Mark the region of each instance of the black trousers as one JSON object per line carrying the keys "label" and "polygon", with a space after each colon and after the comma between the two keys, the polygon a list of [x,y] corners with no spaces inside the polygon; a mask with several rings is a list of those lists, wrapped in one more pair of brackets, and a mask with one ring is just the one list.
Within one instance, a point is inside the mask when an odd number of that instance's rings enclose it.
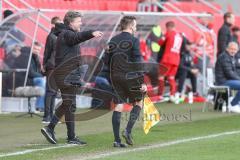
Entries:
{"label": "black trousers", "polygon": [[76,111],[76,87],[68,84],[65,84],[64,82],[67,74],[72,71],[72,67],[77,68],[77,64],[76,67],[74,63],[71,65],[66,65],[63,67],[62,67],[55,69],[55,71],[51,73],[48,80],[51,87],[50,90],[53,90],[60,89],[63,102],[62,103],[55,111],[55,116],[59,119],[63,116],[65,116],[65,119],[67,130],[68,139],[71,139],[75,137],[75,116],[74,112]]}
{"label": "black trousers", "polygon": [[44,104],[45,102],[44,114],[44,118],[46,118],[50,120],[52,119],[53,115],[53,113],[55,105],[55,101],[57,90],[51,87],[49,82],[49,78],[50,74],[54,71],[52,70],[47,70],[46,73],[46,79],[47,77],[46,86],[46,93],[45,100]]}
{"label": "black trousers", "polygon": [[179,69],[178,78],[178,92],[181,93],[183,89],[184,83],[186,79],[186,78],[190,78],[191,83],[192,87],[192,90],[195,94],[197,87],[196,89],[197,85],[197,79],[196,75],[195,75],[190,71],[182,69],[180,71]]}

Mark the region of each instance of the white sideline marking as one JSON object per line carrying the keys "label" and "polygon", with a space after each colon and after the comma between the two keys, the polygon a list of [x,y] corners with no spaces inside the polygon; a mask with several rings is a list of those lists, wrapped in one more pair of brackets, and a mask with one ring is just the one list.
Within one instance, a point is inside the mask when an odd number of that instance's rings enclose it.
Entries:
{"label": "white sideline marking", "polygon": [[110,156],[118,155],[120,154],[133,152],[137,152],[145,150],[160,148],[170,146],[179,144],[184,143],[201,140],[214,138],[222,136],[229,135],[239,134],[240,132],[240,130],[236,130],[238,131],[224,132],[216,134],[212,134],[207,136],[204,136],[192,138],[182,139],[174,141],[172,141],[164,143],[156,144],[145,146],[135,148],[131,149],[129,148],[122,150],[110,152],[106,152],[98,154],[99,155],[94,155],[90,157],[80,157],[76,159],[76,160],[80,158],[82,160],[89,160],[102,158]]}
{"label": "white sideline marking", "polygon": [[22,155],[34,152],[43,151],[54,149],[63,148],[67,148],[72,147],[77,145],[67,144],[65,145],[60,145],[52,147],[43,148],[39,149],[29,149],[22,151],[15,152],[3,154],[0,155],[0,159],[2,157],[6,157],[13,156]]}
{"label": "white sideline marking", "polygon": [[[147,150],[151,149],[160,148],[173,145],[184,143],[201,140],[205,139],[209,139],[227,135],[231,135],[238,134],[240,133],[240,129],[236,131],[224,132],[216,134],[212,134],[210,135],[197,137],[184,139],[177,140],[164,143],[156,144],[145,146],[134,148],[129,148],[122,150],[114,151],[110,152],[106,152],[100,153],[96,155],[91,155],[91,157],[80,157],[76,159],[82,158],[80,159],[82,160],[86,160],[102,158],[106,157],[120,154],[125,153],[135,152],[138,151]],[[1,153],[0,158],[3,157],[15,156],[22,155],[35,152],[42,151],[50,150],[54,149],[63,148],[67,148],[76,146],[78,145],[67,144],[65,145],[60,145],[52,147],[43,148],[39,149],[29,149],[22,151],[15,152],[2,154]]]}

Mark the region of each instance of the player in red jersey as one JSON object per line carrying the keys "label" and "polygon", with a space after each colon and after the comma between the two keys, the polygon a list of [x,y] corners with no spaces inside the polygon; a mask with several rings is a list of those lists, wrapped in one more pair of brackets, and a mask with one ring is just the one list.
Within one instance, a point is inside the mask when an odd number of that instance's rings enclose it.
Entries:
{"label": "player in red jersey", "polygon": [[161,100],[164,93],[164,86],[165,86],[164,82],[164,78],[167,77],[170,87],[170,99],[173,100],[176,90],[176,85],[175,78],[178,68],[180,61],[180,50],[182,45],[183,39],[182,35],[175,30],[175,23],[172,21],[168,21],[166,24],[166,34],[158,42],[160,46],[165,46],[164,52],[161,59],[159,63],[160,63],[165,66],[168,69],[165,75],[160,75],[159,80],[159,92],[160,98]]}

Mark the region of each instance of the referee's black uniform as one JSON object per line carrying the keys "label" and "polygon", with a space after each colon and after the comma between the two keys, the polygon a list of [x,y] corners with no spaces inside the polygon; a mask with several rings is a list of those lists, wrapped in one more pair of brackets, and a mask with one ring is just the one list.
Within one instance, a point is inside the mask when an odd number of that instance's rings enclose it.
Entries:
{"label": "referee's black uniform", "polygon": [[[108,64],[110,68],[110,75],[111,83],[116,94],[118,98],[117,99],[116,104],[131,103],[137,102],[141,100],[143,94],[140,90],[141,86],[143,83],[143,75],[140,71],[143,69],[140,63],[144,61],[143,60],[140,51],[139,39],[138,39],[128,32],[121,32],[121,33],[112,38],[109,44],[109,51],[108,56],[109,62]],[[131,137],[131,131],[138,117],[141,110],[141,107],[137,105],[134,105],[132,111],[131,111],[129,120],[126,128],[123,132],[123,136],[125,139],[127,144],[132,145],[133,143]],[[120,125],[121,117],[121,111],[113,111],[112,121],[114,136],[114,147],[125,147],[125,145],[121,143],[121,140],[119,134]]]}
{"label": "referee's black uniform", "polygon": [[110,65],[111,81],[115,91],[119,97],[119,101],[116,103],[122,103],[126,102],[133,103],[136,101],[140,101],[142,98],[142,92],[138,89],[140,89],[143,82],[143,75],[139,72],[143,69],[140,63],[143,62],[142,56],[140,52],[140,49],[139,40],[128,32],[123,32],[111,39],[110,44],[109,54],[111,63]]}

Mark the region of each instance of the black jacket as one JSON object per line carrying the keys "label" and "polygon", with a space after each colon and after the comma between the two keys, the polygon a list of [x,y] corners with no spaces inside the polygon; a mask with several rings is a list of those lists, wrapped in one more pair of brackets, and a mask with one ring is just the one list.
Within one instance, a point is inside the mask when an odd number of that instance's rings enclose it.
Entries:
{"label": "black jacket", "polygon": [[181,53],[181,57],[180,61],[179,70],[184,70],[191,71],[191,69],[198,68],[194,65],[193,58],[190,53],[189,51],[183,51],[185,52]]}
{"label": "black jacket", "polygon": [[45,45],[44,55],[43,60],[43,66],[47,72],[47,70],[49,70],[54,69],[55,63],[55,57],[56,53],[55,55],[57,37],[60,32],[64,30],[66,27],[65,25],[61,23],[57,23],[51,30],[51,31],[47,37]]}
{"label": "black jacket", "polygon": [[231,31],[230,29],[231,25],[226,23],[225,22],[219,30],[218,33],[218,40],[217,44],[218,50],[218,55],[225,51],[225,48],[226,50],[228,44],[232,39]]}
{"label": "black jacket", "polygon": [[227,52],[222,52],[217,59],[216,65],[215,68],[215,75],[216,83],[217,85],[221,85],[225,83],[228,80],[240,80],[239,72],[240,68],[240,58],[239,54],[237,54],[233,57],[228,54]]}
{"label": "black jacket", "polygon": [[56,50],[55,63],[55,67],[60,65],[62,63],[67,61],[67,60],[80,55],[80,43],[81,43],[90,39],[94,37],[92,34],[94,32],[91,30],[89,31],[77,32],[66,26],[66,29],[62,30],[62,32],[58,35],[56,45]]}
{"label": "black jacket", "polygon": [[52,28],[51,31],[47,37],[45,45],[44,53],[43,62],[43,68],[44,66],[45,70],[49,70],[54,68],[54,58],[53,60],[54,56],[53,56],[55,53],[55,49],[57,37],[54,33],[54,28]]}

